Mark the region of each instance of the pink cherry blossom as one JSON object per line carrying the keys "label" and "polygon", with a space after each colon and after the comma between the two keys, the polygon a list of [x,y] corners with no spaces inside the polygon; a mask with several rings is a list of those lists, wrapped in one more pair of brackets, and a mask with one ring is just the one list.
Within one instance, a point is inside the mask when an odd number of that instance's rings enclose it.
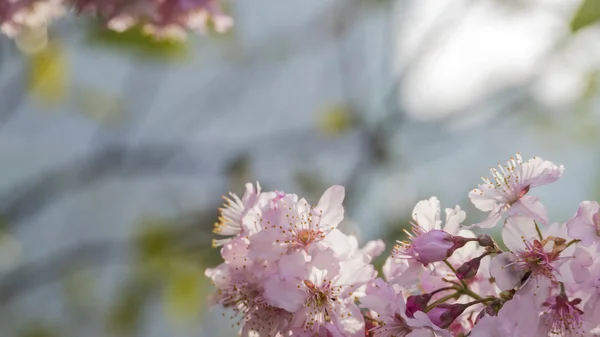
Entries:
{"label": "pink cherry blossom", "polygon": [[325,251],[315,251],[310,261],[303,266],[296,266],[296,270],[289,270],[291,274],[272,276],[265,284],[265,296],[269,303],[294,313],[291,326],[296,331],[301,331],[314,334],[320,331],[330,322],[345,336],[362,336],[364,332],[364,320],[354,301],[354,291],[374,278],[375,272],[368,256],[363,254],[358,254],[346,260],[339,261],[331,250]]}
{"label": "pink cherry blossom", "polygon": [[290,313],[280,308],[270,305],[266,300],[264,296],[264,287],[262,281],[269,272],[261,266],[251,264],[249,268],[234,268],[226,264],[222,264],[216,268],[210,268],[206,270],[205,275],[210,278],[217,289],[217,293],[212,297],[211,301],[213,304],[220,303],[223,307],[232,309],[236,314],[235,316],[243,322],[242,333],[244,336],[248,336],[252,333],[256,333],[268,335],[275,335],[276,332],[282,332],[287,330],[292,317]]}
{"label": "pink cherry blossom", "polygon": [[336,228],[343,219],[344,215],[343,201],[345,192],[342,186],[331,186],[323,195],[316,207],[311,207],[305,199],[297,200],[297,196],[289,195],[277,201],[277,209],[269,214],[257,212],[252,214],[254,223],[259,229],[249,237],[250,243],[249,257],[271,260],[277,259],[287,252],[295,250],[307,250],[315,248],[322,250],[330,248],[340,255],[349,254],[350,247],[346,236]]}
{"label": "pink cherry blossom", "polygon": [[560,254],[566,249],[566,239],[550,236],[544,239],[539,237],[534,220],[524,217],[512,217],[507,220],[502,231],[502,235],[505,245],[511,250],[493,257],[490,268],[490,273],[495,279],[497,285],[503,290],[508,290],[516,287],[526,274],[531,273],[530,279],[534,279],[537,285],[541,279],[555,280],[559,275],[558,267],[569,257]]}
{"label": "pink cherry blossom", "polygon": [[568,234],[573,238],[581,240],[582,245],[588,246],[596,242],[600,241],[600,219],[599,204],[594,201],[583,201],[580,205],[575,216],[566,223],[568,230]]}
{"label": "pink cherry blossom", "polygon": [[469,197],[474,206],[480,210],[489,213],[487,219],[473,226],[484,228],[491,228],[495,226],[505,213],[509,216],[517,215],[530,217],[544,225],[548,222],[546,210],[538,198],[528,195],[531,188],[550,183],[558,179],[563,173],[564,167],[545,161],[537,156],[523,163],[521,156],[517,152],[516,159],[511,157],[506,166],[498,165],[498,169],[490,168],[493,180],[483,177],[484,183],[469,193]]}

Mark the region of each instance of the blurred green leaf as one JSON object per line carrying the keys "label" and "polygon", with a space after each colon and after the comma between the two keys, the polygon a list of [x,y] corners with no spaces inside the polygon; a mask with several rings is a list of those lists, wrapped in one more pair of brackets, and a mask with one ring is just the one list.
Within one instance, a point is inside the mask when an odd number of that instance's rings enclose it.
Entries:
{"label": "blurred green leaf", "polygon": [[346,105],[342,104],[334,104],[326,107],[322,110],[318,120],[318,127],[324,134],[334,136],[338,135],[344,132],[354,125],[355,120],[350,108]]}
{"label": "blurred green leaf", "polygon": [[208,292],[208,280],[203,273],[203,269],[196,265],[188,263],[179,263],[172,267],[165,284],[164,291],[165,310],[168,316],[172,318],[175,322],[195,322],[199,314],[204,308],[205,298]]}
{"label": "blurred green leaf", "polygon": [[314,172],[304,171],[298,171],[294,173],[294,178],[295,182],[299,185],[303,193],[311,198],[318,198],[325,188],[326,184],[321,178],[318,173]]}
{"label": "blurred green leaf", "polygon": [[30,55],[29,64],[29,91],[32,96],[38,99],[43,103],[55,104],[63,101],[66,96],[68,83],[67,82],[67,73],[68,63],[65,52],[60,44],[55,41],[50,41],[46,48],[36,53]]}
{"label": "blurred green leaf", "polygon": [[61,336],[57,328],[49,325],[38,322],[30,323],[19,332],[18,335],[20,337],[57,337]]}
{"label": "blurred green leaf", "polygon": [[600,20],[600,0],[583,0],[575,16],[571,22],[571,28],[572,32],[576,32],[581,29],[597,22]]}
{"label": "blurred green leaf", "polygon": [[117,296],[116,301],[113,308],[110,309],[107,325],[109,332],[118,335],[132,335],[137,329],[141,320],[144,307],[148,298],[148,293],[143,287],[139,287],[134,283],[129,283],[123,287]]}
{"label": "blurred green leaf", "polygon": [[80,271],[81,272],[70,273],[65,277],[62,289],[67,303],[68,304],[75,308],[86,308],[95,303],[94,295],[94,277],[90,272]]}
{"label": "blurred green leaf", "polygon": [[146,218],[141,223],[141,227],[137,233],[135,245],[139,260],[143,269],[150,269],[150,271],[159,273],[167,271],[169,264],[173,258],[174,238],[175,233],[172,225],[163,219],[153,218]]}
{"label": "blurred green leaf", "polygon": [[89,43],[102,45],[117,48],[128,51],[137,53],[141,56],[147,57],[152,59],[173,60],[183,60],[190,56],[188,41],[181,41],[159,40],[153,38],[152,36],[144,35],[139,27],[135,27],[124,32],[117,32],[107,29],[100,25],[95,24],[91,27],[87,37]]}

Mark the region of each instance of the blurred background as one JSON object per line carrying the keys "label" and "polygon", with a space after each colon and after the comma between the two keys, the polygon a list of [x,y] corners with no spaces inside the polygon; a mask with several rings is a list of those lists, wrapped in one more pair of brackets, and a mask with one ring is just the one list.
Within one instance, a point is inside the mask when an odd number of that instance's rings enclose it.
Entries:
{"label": "blurred background", "polygon": [[[362,243],[380,237],[390,243],[402,238],[401,229],[407,226],[415,202],[436,195],[444,208],[459,205],[468,212],[467,224],[478,221],[485,215],[475,211],[466,196],[490,167],[520,151],[525,159],[536,155],[567,167],[564,176],[557,183],[534,190],[546,205],[552,222],[564,221],[574,214],[580,201],[600,196],[600,88],[600,2],[596,0],[465,0],[443,1],[403,0],[233,0],[224,5],[236,24],[229,33],[192,36],[184,43],[155,42],[137,32],[111,33],[84,19],[66,18],[52,25],[41,47],[35,31],[17,42],[0,36],[0,335],[34,337],[91,336],[166,336],[225,337],[237,334],[228,313],[206,308],[210,286],[202,271],[220,263],[218,251],[209,247],[221,196],[230,191],[242,194],[245,182],[259,180],[264,187],[303,195],[314,203],[330,184],[343,184],[347,188],[345,231],[356,234]],[[37,41],[35,49],[27,41]]]}

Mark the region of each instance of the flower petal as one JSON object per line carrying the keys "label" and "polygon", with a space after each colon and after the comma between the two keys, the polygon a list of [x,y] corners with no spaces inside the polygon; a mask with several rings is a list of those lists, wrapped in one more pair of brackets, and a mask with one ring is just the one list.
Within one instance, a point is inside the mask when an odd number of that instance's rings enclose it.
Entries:
{"label": "flower petal", "polygon": [[495,282],[498,287],[503,290],[509,290],[515,287],[520,281],[524,274],[523,273],[512,270],[509,265],[514,262],[516,258],[515,255],[509,252],[507,252],[498,255],[493,258],[490,263],[490,275],[495,278]]}

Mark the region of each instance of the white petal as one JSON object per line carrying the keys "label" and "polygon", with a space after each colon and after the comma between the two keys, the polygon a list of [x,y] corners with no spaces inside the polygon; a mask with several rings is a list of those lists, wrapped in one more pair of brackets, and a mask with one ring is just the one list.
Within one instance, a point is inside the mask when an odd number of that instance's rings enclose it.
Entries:
{"label": "white petal", "polygon": [[540,240],[536,230],[534,221],[530,218],[524,217],[508,217],[502,230],[502,237],[505,245],[512,251],[523,251],[525,246],[524,240],[530,241],[536,239]]}
{"label": "white petal", "polygon": [[440,217],[440,205],[439,201],[436,197],[432,197],[428,200],[422,200],[418,202],[413,210],[413,218],[419,226],[427,231],[435,229],[441,229],[440,224],[441,224]]}

